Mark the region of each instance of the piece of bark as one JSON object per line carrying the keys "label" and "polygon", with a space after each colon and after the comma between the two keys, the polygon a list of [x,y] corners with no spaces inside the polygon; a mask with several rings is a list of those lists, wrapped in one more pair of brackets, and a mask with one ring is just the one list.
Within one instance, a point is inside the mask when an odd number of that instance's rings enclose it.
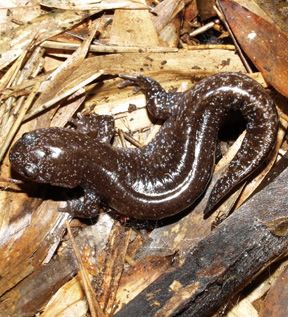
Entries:
{"label": "piece of bark", "polygon": [[[212,232],[207,238],[202,240],[188,253],[182,266],[172,269],[158,279],[118,313],[116,317],[141,315],[162,317],[167,316],[209,316],[219,309],[230,297],[234,295],[274,260],[287,252],[288,242],[287,229],[285,234],[280,234],[272,228],[271,223],[275,222],[276,227],[278,219],[287,219],[288,209],[288,189],[287,185],[288,177],[287,167],[273,182],[247,202]],[[173,292],[175,283],[178,285]]]}
{"label": "piece of bark", "polygon": [[116,305],[115,300],[120,278],[124,269],[125,258],[132,231],[132,230],[123,226],[118,222],[113,225],[106,247],[106,260],[103,264],[98,270],[100,277],[101,277],[97,284],[96,293],[100,295],[97,298],[102,308],[104,313],[108,315],[113,311],[113,307]]}
{"label": "piece of bark", "polygon": [[[9,238],[7,242],[0,247],[1,260],[0,263],[0,296],[11,289],[26,277],[31,274],[40,267],[42,263],[48,260],[53,254],[62,237],[65,230],[64,222],[71,217],[66,213],[61,213],[56,211],[57,203],[48,200],[44,202],[31,214],[24,209],[35,209],[35,200],[24,200],[23,213],[17,220],[22,223],[24,227],[17,231],[12,235],[8,234],[14,229],[13,224],[5,230]],[[28,222],[25,227],[25,218],[28,218]]]}
{"label": "piece of bark", "polygon": [[76,274],[79,269],[74,256],[71,252],[63,256],[58,258],[47,265],[42,267],[38,270],[33,272],[32,274],[22,281],[10,291],[1,297],[0,310],[0,316],[8,316],[13,317],[22,316],[22,317],[35,315],[41,308],[60,287],[72,278],[72,276]]}
{"label": "piece of bark", "polygon": [[58,316],[65,317],[63,316],[71,317],[69,316],[78,317],[88,316],[88,307],[87,303],[81,283],[79,281],[80,277],[77,275],[67,283],[60,288],[54,296],[50,300],[41,313],[38,317],[53,317]]}
{"label": "piece of bark", "polygon": [[147,287],[159,277],[173,266],[174,254],[168,256],[148,256],[143,259],[136,262],[132,265],[129,268],[121,278],[121,282],[118,289],[117,294],[117,299],[118,303],[125,304],[129,302],[134,298],[143,290]]}

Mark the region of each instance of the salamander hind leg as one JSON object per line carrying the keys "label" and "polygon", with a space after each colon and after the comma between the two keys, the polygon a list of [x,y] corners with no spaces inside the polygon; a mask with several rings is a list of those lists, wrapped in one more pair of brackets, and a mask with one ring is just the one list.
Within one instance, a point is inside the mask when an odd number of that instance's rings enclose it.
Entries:
{"label": "salamander hind leg", "polygon": [[85,115],[80,114],[77,119],[73,119],[70,121],[75,127],[76,125],[76,130],[82,133],[90,135],[92,138],[96,139],[101,142],[105,142],[109,143],[115,134],[114,121],[113,117],[109,115],[99,115],[95,114]]}
{"label": "salamander hind leg", "polygon": [[175,112],[176,108],[183,98],[182,93],[174,92],[166,92],[158,82],[151,78],[140,75],[139,76],[125,75],[119,75],[121,78],[126,79],[128,84],[138,86],[144,94],[146,98],[146,103],[147,109],[149,113],[154,119],[159,120],[166,120]]}

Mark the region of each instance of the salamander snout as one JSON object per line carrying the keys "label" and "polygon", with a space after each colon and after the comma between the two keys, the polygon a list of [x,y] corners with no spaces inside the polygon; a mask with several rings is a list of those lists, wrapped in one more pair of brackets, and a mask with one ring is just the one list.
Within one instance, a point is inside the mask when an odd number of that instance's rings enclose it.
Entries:
{"label": "salamander snout", "polygon": [[37,138],[36,133],[25,133],[14,145],[10,151],[9,156],[10,161],[13,169],[23,176],[30,179],[34,179],[38,175],[39,169],[36,161],[35,160],[35,156],[32,155],[31,150],[31,144],[33,144]]}

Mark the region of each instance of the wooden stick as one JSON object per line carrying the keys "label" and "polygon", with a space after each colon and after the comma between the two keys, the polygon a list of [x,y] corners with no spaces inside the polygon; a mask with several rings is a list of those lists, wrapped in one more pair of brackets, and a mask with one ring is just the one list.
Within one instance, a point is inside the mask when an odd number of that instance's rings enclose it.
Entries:
{"label": "wooden stick", "polygon": [[222,21],[227,29],[230,35],[240,57],[248,73],[253,73],[253,72],[243,53],[241,48],[236,39],[222,11],[221,5],[216,1],[217,6],[213,6],[213,7],[216,12],[218,16]]}
{"label": "wooden stick", "polygon": [[79,271],[84,291],[85,292],[90,311],[91,317],[104,317],[104,315],[100,306],[97,300],[96,299],[96,295],[91,285],[91,283],[82,260],[79,250],[76,244],[70,227],[69,222],[66,222],[66,225],[69,236],[70,237],[74,253],[76,257],[79,267]]}

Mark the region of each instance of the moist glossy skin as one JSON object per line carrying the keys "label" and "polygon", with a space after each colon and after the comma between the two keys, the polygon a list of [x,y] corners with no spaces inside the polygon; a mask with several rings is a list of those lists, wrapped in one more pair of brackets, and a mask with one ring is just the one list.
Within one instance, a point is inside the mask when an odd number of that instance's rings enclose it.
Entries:
{"label": "moist glossy skin", "polygon": [[24,134],[11,150],[10,157],[12,168],[25,177],[36,182],[61,186],[70,188],[80,186],[84,189],[84,196],[78,199],[68,201],[66,211],[80,217],[92,217],[98,214],[100,205],[106,205],[127,216],[142,219],[158,219],[167,217],[177,213],[188,207],[202,194],[210,180],[214,165],[215,150],[219,126],[230,109],[239,109],[247,121],[247,132],[241,147],[224,174],[218,181],[212,191],[205,213],[208,214],[219,202],[260,165],[273,148],[276,137],[278,122],[276,111],[271,98],[258,83],[246,76],[239,73],[223,73],[206,78],[184,93],[166,93],[160,85],[151,78],[123,76],[133,84],[139,86],[146,96],[148,112],[156,119],[164,120],[163,125],[154,139],[146,146],[140,149],[115,148],[109,143],[113,134],[113,119],[109,116],[98,116],[84,117],[75,123],[78,129],[56,128],[40,129]]}

